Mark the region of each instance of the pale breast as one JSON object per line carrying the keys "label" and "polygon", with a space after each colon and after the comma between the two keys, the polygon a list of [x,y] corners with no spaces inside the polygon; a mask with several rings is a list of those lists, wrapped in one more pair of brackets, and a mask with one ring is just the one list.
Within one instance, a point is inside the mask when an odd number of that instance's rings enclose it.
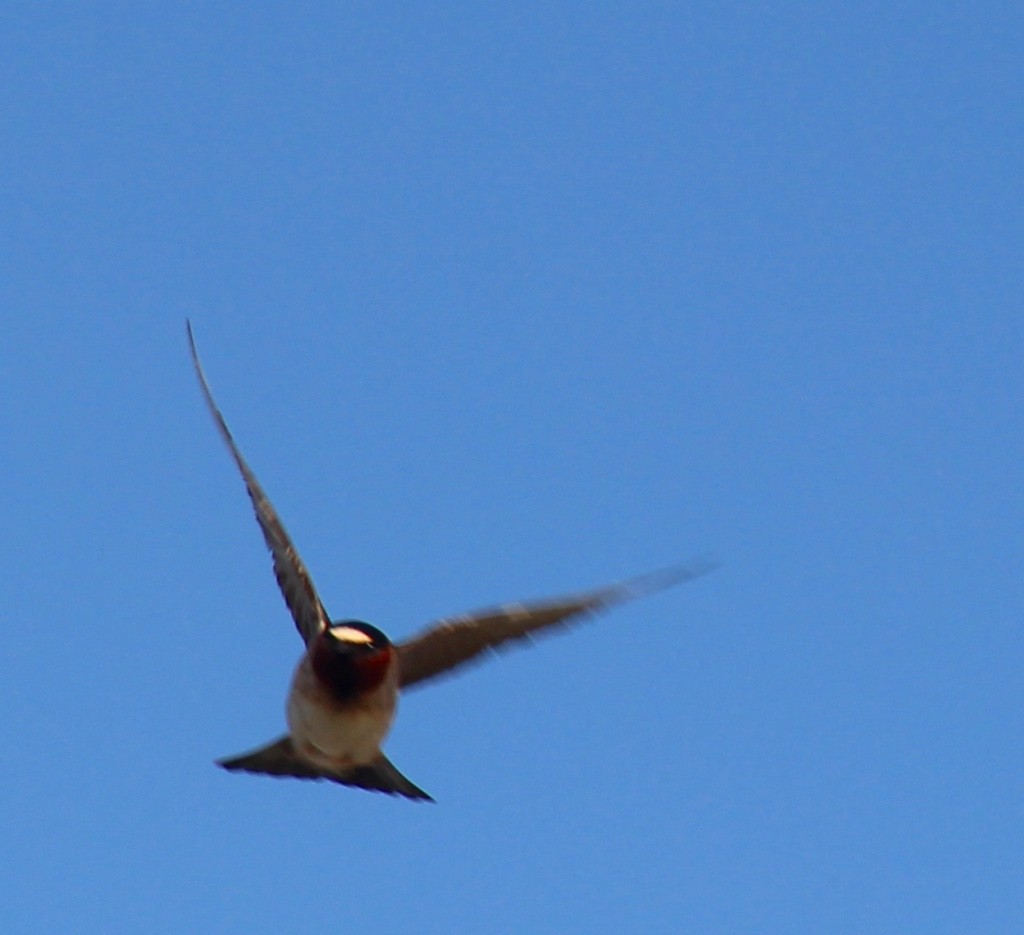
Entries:
{"label": "pale breast", "polygon": [[302,753],[322,765],[340,767],[370,763],[377,757],[381,743],[388,732],[394,715],[397,699],[397,672],[395,666],[380,686],[356,701],[340,704],[324,688],[314,675],[305,656],[296,669],[287,703],[286,716],[293,740]]}

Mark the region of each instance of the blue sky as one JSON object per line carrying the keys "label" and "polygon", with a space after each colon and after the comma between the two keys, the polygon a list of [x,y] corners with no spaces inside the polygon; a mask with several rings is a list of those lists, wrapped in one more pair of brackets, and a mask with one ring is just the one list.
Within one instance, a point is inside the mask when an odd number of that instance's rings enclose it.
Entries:
{"label": "blue sky", "polygon": [[[1024,17],[1013,3],[549,4],[305,4],[295,7],[162,3],[9,4],[0,38],[0,253],[3,584],[0,927],[6,932],[773,932],[1018,932],[1024,915],[1021,580],[1024,219],[1020,165]],[[212,386],[239,443],[283,516],[333,616],[366,618],[397,638],[454,611],[585,588],[710,551],[724,560],[718,572],[404,699],[387,753],[439,802],[425,807],[331,786],[229,775],[211,764],[281,732],[284,695],[299,649],[241,485],[203,407],[187,355],[184,318],[191,317]]]}

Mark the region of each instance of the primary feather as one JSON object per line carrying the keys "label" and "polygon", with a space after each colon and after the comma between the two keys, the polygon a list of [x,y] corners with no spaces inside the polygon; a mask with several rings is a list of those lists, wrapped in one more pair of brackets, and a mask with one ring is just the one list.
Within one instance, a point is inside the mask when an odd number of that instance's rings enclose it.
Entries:
{"label": "primary feather", "polygon": [[315,589],[309,574],[277,514],[261,486],[242,455],[212,395],[200,362],[190,323],[186,321],[192,359],[206,403],[223,439],[240,471],[266,543],[272,554],[275,577],[298,630],[307,646],[330,622],[327,613]]}
{"label": "primary feather", "polygon": [[404,689],[447,673],[475,660],[488,651],[497,651],[507,644],[528,639],[546,630],[567,626],[603,609],[705,574],[716,566],[714,562],[706,560],[673,567],[572,596],[526,603],[515,603],[445,619],[436,623],[418,635],[396,646],[399,663],[399,686]]}

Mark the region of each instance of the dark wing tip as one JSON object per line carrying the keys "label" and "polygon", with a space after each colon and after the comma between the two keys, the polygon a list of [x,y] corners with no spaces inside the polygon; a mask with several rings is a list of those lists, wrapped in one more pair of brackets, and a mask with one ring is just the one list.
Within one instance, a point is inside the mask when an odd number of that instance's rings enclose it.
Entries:
{"label": "dark wing tip", "polygon": [[198,353],[194,336],[193,330],[190,319],[185,318],[186,330],[190,348],[191,355],[195,364],[199,365]]}
{"label": "dark wing tip", "polygon": [[641,597],[708,574],[721,566],[721,561],[712,555],[700,555],[684,563],[670,566],[627,579],[611,586],[610,591],[620,592],[627,597]]}

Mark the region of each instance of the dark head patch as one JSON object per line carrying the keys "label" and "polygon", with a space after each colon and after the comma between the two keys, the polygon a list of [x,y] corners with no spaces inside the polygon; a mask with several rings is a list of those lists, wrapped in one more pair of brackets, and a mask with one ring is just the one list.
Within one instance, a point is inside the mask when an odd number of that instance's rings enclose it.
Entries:
{"label": "dark head patch", "polygon": [[310,652],[310,661],[316,677],[338,701],[349,702],[375,689],[384,681],[393,662],[394,652],[390,641],[382,631],[362,621],[339,621],[327,628],[315,642]]}

